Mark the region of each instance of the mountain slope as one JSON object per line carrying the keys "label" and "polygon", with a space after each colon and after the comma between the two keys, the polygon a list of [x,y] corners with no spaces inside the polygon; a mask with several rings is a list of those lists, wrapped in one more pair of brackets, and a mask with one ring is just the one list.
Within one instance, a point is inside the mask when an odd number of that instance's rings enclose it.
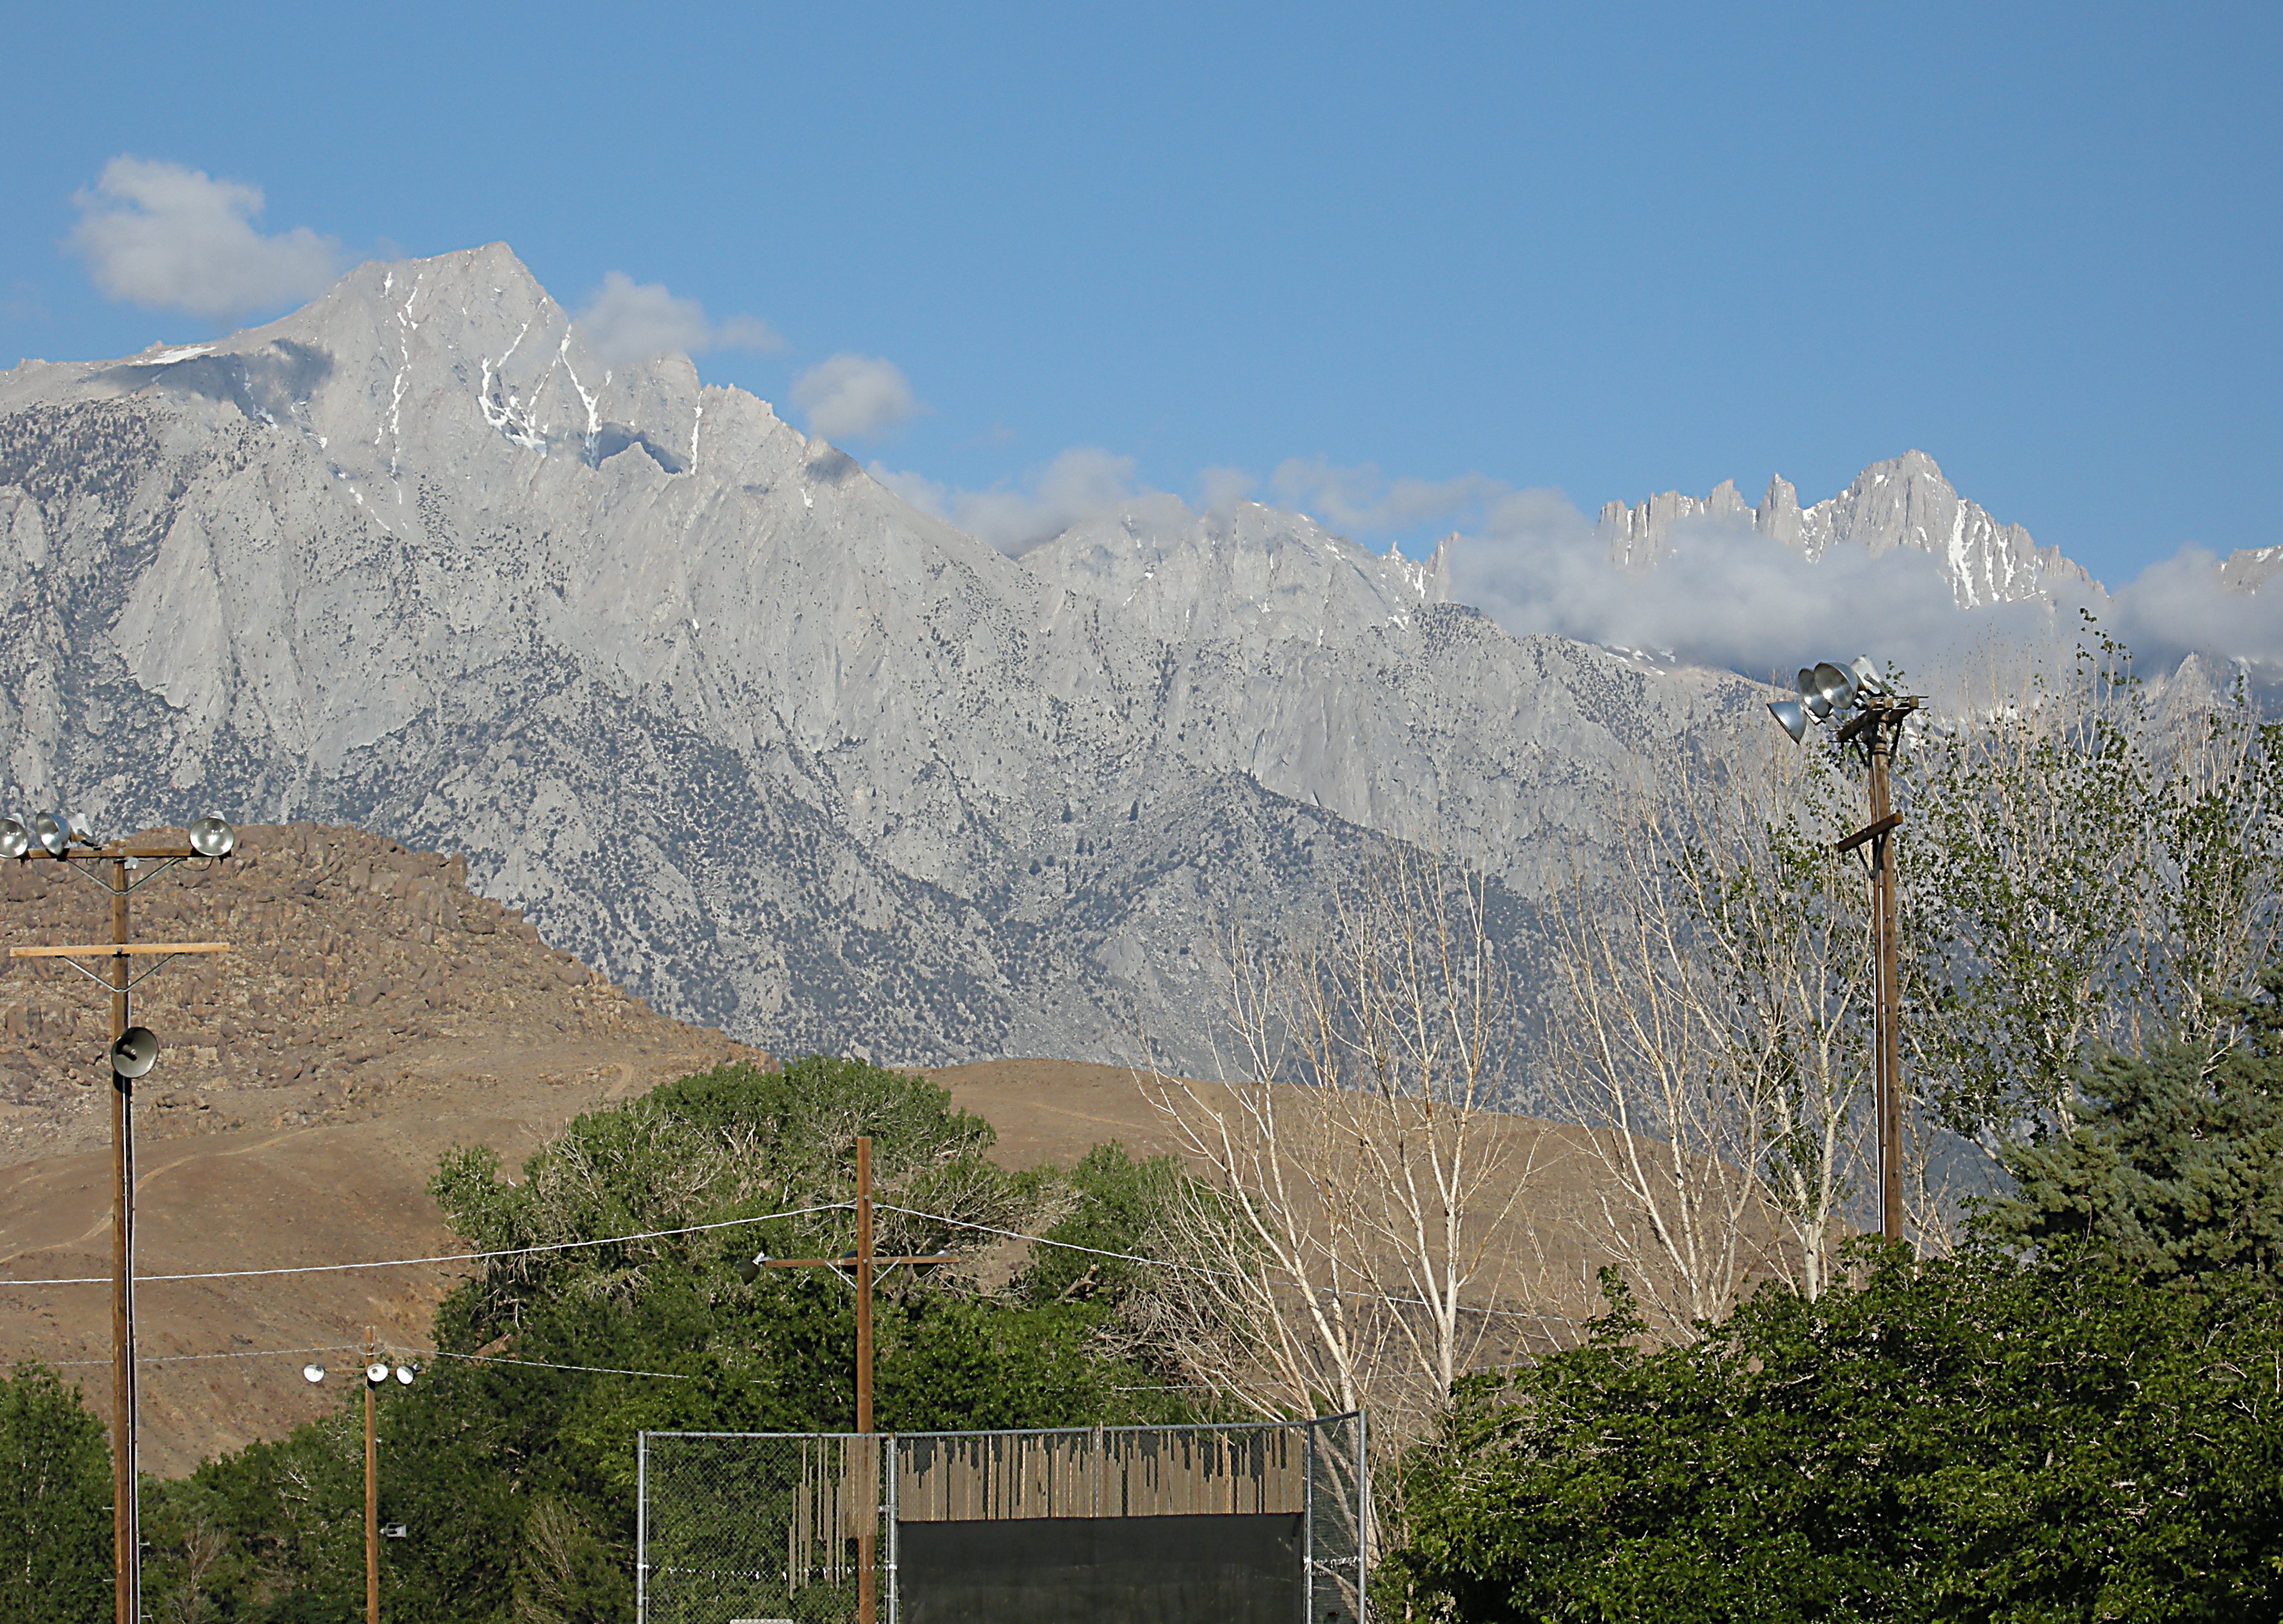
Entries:
{"label": "mountain slope", "polygon": [[660,1007],[779,1050],[832,1047],[916,1062],[1025,1051],[1116,1058],[1145,1030],[1183,1065],[1210,1058],[1208,943],[1235,917],[1271,930],[1306,916],[1385,839],[1423,843],[1482,862],[1523,902],[1600,826],[1595,808],[1640,755],[1750,707],[1745,684],[1704,672],[1667,672],[1553,639],[1516,640],[1443,596],[1437,566],[1372,555],[1271,509],[1109,516],[1015,561],[903,504],[838,451],[670,356],[609,372],[511,253],[500,246],[357,270],[303,311],[219,342],[0,374],[0,743],[16,805],[72,803],[106,827],[180,819],[210,805],[247,818],[325,817],[466,855],[471,882]]}

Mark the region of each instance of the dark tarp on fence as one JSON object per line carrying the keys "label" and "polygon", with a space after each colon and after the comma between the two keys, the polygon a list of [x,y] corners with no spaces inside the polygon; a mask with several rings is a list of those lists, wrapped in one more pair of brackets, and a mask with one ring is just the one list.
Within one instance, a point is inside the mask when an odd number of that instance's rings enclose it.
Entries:
{"label": "dark tarp on fence", "polygon": [[902,1624],[1296,1624],[1302,1605],[1304,1518],[1297,1514],[1220,1514],[1126,1518],[1033,1518],[1001,1520],[901,1521],[897,1527]]}

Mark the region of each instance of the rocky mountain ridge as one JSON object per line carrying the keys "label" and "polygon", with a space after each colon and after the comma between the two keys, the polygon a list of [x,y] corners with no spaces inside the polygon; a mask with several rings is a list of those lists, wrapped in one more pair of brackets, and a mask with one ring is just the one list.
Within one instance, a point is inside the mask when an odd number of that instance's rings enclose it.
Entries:
{"label": "rocky mountain ridge", "polygon": [[[1450,557],[1372,553],[1298,515],[1246,502],[1198,514],[1170,497],[1140,496],[1011,558],[900,500],[847,457],[743,392],[703,385],[685,356],[603,367],[574,322],[501,244],[427,260],[361,266],[312,305],[259,329],[111,362],[23,365],[0,376],[0,749],[12,805],[73,804],[106,827],[178,820],[212,805],[246,819],[350,821],[464,857],[471,883],[663,1010],[780,1051],[840,1048],[913,1063],[1028,1052],[1114,1060],[1148,1042],[1192,1071],[1212,1067],[1213,941],[1235,920],[1270,933],[1298,925],[1380,854],[1430,852],[1485,869],[1523,950],[1537,898],[1596,853],[1611,795],[1651,761],[1715,747],[1728,729],[1764,725],[1749,683],[1553,636],[1515,636],[1451,596]],[[1804,511],[1781,480],[1751,510],[1733,488],[1604,511],[1619,561],[1646,566],[1684,519],[1744,521],[1813,557],[1837,546],[1950,548],[1961,604],[1984,602],[2075,567],[1960,497],[1916,452]]]}
{"label": "rocky mountain ridge", "polygon": [[1669,556],[1673,527],[1694,520],[1749,529],[1817,561],[1838,546],[1859,546],[1873,558],[1898,546],[1939,557],[1959,606],[1969,609],[2046,595],[2062,583],[2098,590],[2089,574],[2053,547],[2038,547],[2020,525],[2000,523],[1949,484],[1932,457],[1915,449],[1865,469],[1844,491],[1802,509],[1793,484],[1775,475],[1757,505],[1748,505],[1729,480],[1702,499],[1669,491],[1633,505],[1613,500],[1601,509],[1597,526],[1612,563],[1632,571],[1651,569]]}
{"label": "rocky mountain ridge", "polygon": [[1212,1066],[1212,942],[1235,919],[1272,931],[1301,919],[1390,840],[1471,857],[1497,875],[1511,914],[1599,832],[1598,808],[1644,751],[1750,709],[1749,686],[1715,673],[1667,671],[1554,638],[1515,639],[1443,594],[1436,566],[1369,553],[1273,509],[1106,514],[1016,561],[903,504],[843,454],[670,355],[612,371],[510,253],[502,246],[357,270],[314,304],[264,328],[105,363],[20,365],[0,382],[0,745],[13,805],[74,804],[105,827],[176,820],[211,805],[246,818],[349,821],[465,857],[472,883],[664,1010],[782,1051],[842,1048],[914,1063],[1024,1052],[1116,1059],[1146,1041],[1192,1069]]}

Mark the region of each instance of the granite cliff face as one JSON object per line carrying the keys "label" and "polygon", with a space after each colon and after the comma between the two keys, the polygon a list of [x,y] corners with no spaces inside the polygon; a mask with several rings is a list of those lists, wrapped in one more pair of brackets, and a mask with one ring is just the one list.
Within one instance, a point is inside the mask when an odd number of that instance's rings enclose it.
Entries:
{"label": "granite cliff face", "polygon": [[69,804],[108,828],[173,821],[211,806],[244,819],[345,821],[466,856],[471,883],[659,1008],[781,1052],[829,1047],[918,1062],[1007,1052],[1119,1057],[1145,1032],[1185,1066],[1210,1065],[1212,934],[1237,916],[1271,930],[1301,917],[1388,840],[1419,842],[1483,863],[1500,880],[1506,927],[1526,940],[1530,899],[1593,840],[1610,786],[1686,732],[1754,708],[1747,685],[1713,673],[1665,670],[1554,638],[1515,639],[1445,596],[1439,565],[1373,555],[1290,515],[1249,504],[1207,515],[1149,502],[1087,523],[1016,561],[901,503],[842,453],[670,356],[610,371],[504,246],[359,269],[301,312],[223,340],[90,364],[27,363],[0,377],[0,749],[12,805]]}
{"label": "granite cliff face", "polygon": [[1913,450],[1865,469],[1845,491],[1802,510],[1793,484],[1775,476],[1756,507],[1746,504],[1732,481],[1725,481],[1703,500],[1671,491],[1632,505],[1613,500],[1601,509],[1598,526],[1612,562],[1631,569],[1651,568],[1669,555],[1671,529],[1680,521],[1696,519],[1747,527],[1818,560],[1837,546],[1858,546],[1873,557],[1901,546],[1940,558],[1960,607],[1976,608],[2040,596],[2064,583],[2090,589],[2091,576],[2053,547],[2038,548],[2021,526],[1999,523],[1977,504],[1960,496],[1927,454]]}

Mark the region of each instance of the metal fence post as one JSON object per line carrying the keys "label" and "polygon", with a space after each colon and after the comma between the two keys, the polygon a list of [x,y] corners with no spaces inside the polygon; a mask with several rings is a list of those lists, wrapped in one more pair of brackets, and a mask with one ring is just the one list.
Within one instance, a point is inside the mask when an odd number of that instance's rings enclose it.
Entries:
{"label": "metal fence post", "polygon": [[1317,1469],[1317,1432],[1319,1424],[1312,1421],[1305,1428],[1305,1437],[1303,1487],[1303,1580],[1300,1600],[1300,1624],[1308,1624],[1313,1614],[1316,1571],[1315,1550],[1315,1479]]}
{"label": "metal fence post", "polygon": [[899,1518],[899,1441],[895,1434],[888,1435],[884,1447],[886,1540],[884,1545],[887,1564],[888,1624],[900,1624],[900,1576]]}
{"label": "metal fence post", "polygon": [[647,1526],[647,1432],[637,1432],[637,1524],[636,1578],[636,1624],[646,1624]]}
{"label": "metal fence post", "polygon": [[1358,1511],[1358,1537],[1356,1556],[1357,1611],[1360,1621],[1368,1620],[1367,1580],[1369,1557],[1375,1534],[1375,1510],[1372,1498],[1368,1465],[1367,1412],[1360,1408],[1355,1414]]}

